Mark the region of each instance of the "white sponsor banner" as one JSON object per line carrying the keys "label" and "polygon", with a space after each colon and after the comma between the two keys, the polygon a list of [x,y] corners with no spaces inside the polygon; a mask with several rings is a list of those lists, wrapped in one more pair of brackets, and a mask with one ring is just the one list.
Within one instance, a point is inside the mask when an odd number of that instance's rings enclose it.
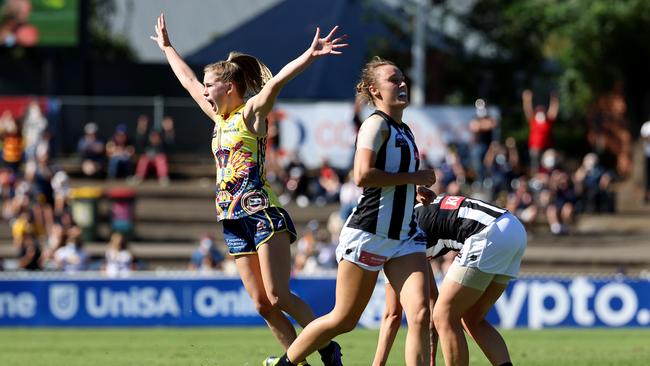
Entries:
{"label": "white sponsor banner", "polygon": [[[280,136],[280,148],[289,153],[297,153],[303,163],[309,168],[318,168],[325,159],[335,168],[346,169],[351,168],[356,133],[353,121],[353,103],[337,102],[322,102],[320,103],[278,103],[277,108],[278,114],[283,116],[279,124]],[[468,127],[469,122],[475,115],[475,108],[471,106],[433,106],[415,107],[411,106],[405,110],[403,121],[413,130],[420,153],[425,153],[430,162],[440,161],[444,157],[447,143],[455,142],[468,143],[471,137]],[[361,114],[362,120],[373,112],[367,108]],[[491,114],[499,120],[499,110],[490,108]]]}

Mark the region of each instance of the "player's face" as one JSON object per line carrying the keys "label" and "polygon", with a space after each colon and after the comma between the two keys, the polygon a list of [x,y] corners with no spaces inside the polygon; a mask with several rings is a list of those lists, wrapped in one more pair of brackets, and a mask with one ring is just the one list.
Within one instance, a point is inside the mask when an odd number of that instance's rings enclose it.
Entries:
{"label": "player's face", "polygon": [[375,71],[376,79],[374,85],[375,91],[374,89],[373,95],[379,102],[389,106],[400,106],[405,107],[409,104],[408,93],[408,88],[403,74],[400,69],[392,65],[384,65],[379,67]]}
{"label": "player's face", "polygon": [[213,110],[217,112],[224,109],[229,92],[231,92],[233,83],[229,82],[225,82],[218,79],[216,74],[212,72],[209,72],[204,75],[204,90],[203,94],[205,99],[211,104]]}

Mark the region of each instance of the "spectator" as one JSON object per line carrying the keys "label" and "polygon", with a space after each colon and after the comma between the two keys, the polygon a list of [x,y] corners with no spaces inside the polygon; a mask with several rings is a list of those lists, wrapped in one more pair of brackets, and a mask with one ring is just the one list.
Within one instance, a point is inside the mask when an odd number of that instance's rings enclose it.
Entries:
{"label": "spectator", "polygon": [[225,258],[216,246],[212,237],[207,234],[203,234],[200,239],[198,248],[192,253],[191,260],[189,264],[189,269],[204,272],[210,272],[216,270],[221,270]]}
{"label": "spectator", "polygon": [[296,252],[294,258],[294,264],[293,269],[295,273],[303,272],[310,261],[314,261],[318,254],[316,238],[316,232],[319,228],[319,223],[315,220],[310,220],[302,235],[298,240],[295,247]]}
{"label": "spectator", "polygon": [[85,270],[88,268],[88,264],[89,258],[87,253],[83,248],[83,243],[81,239],[81,230],[79,226],[73,225],[72,227],[68,228],[66,232],[67,240],[65,245],[54,252],[54,258],[58,269],[62,269],[66,272],[72,273]]}
{"label": "spectator", "polygon": [[160,185],[165,186],[169,185],[168,164],[165,143],[160,131],[153,130],[148,133],[148,142],[145,147],[143,152],[140,156],[137,163],[134,181],[137,184],[144,180],[150,167],[154,166]]}
{"label": "spectator", "polygon": [[527,183],[529,183],[528,179],[524,174],[517,179],[513,181],[513,185],[515,188],[514,192],[511,192],[508,197],[506,208],[518,218],[524,225],[528,231],[530,231],[535,222],[539,210],[532,191]]}
{"label": "spectator", "polygon": [[533,110],[533,94],[531,90],[527,89],[522,93],[522,101],[524,113],[530,127],[528,143],[530,164],[531,173],[536,173],[540,165],[540,158],[542,153],[547,149],[553,147],[552,138],[552,128],[558,114],[559,108],[559,99],[555,93],[551,93],[550,98],[549,106],[547,110],[541,105],[537,105]]}
{"label": "spectator", "polygon": [[36,148],[41,140],[43,133],[47,130],[48,121],[44,116],[36,100],[31,100],[23,118],[22,127],[22,131],[24,142],[24,148],[27,160],[31,160],[36,158]]}
{"label": "spectator", "polygon": [[49,233],[46,246],[41,257],[41,265],[43,269],[48,270],[57,270],[57,265],[54,253],[60,248],[64,246],[67,240],[66,235],[66,226],[59,224],[55,224],[51,229],[50,233]]}
{"label": "spectator", "polygon": [[122,277],[129,274],[133,270],[135,269],[133,256],[129,250],[127,241],[123,234],[115,231],[111,236],[108,245],[108,247],[105,253],[105,263],[104,272],[111,277]]}
{"label": "spectator", "polygon": [[97,137],[98,125],[93,122],[89,122],[84,127],[84,134],[78,142],[77,151],[81,159],[81,163],[82,173],[86,176],[91,177],[95,177],[101,173],[104,169],[105,160],[106,156],[104,146],[104,142]]}
{"label": "spectator", "polygon": [[606,171],[603,166],[599,164],[599,157],[594,153],[589,153],[584,156],[581,166],[575,172],[573,177],[578,198],[578,204],[577,211],[593,213],[594,212],[614,212],[614,197],[610,186],[613,178],[612,174]]}
{"label": "spectator", "polygon": [[41,270],[40,262],[41,252],[40,246],[38,242],[30,232],[26,232],[24,236],[21,245],[19,249],[19,268],[26,270]]}
{"label": "spectator", "polygon": [[135,149],[128,141],[127,130],[125,124],[121,124],[116,127],[115,132],[111,140],[107,143],[106,152],[109,160],[108,163],[108,179],[114,179],[120,177],[125,177],[130,174],[131,166],[131,162]]}
{"label": "spectator", "polygon": [[316,203],[321,205],[338,201],[341,185],[339,177],[336,171],[330,166],[328,161],[324,161],[319,171],[319,175],[317,184],[318,188]]}
{"label": "spectator", "polygon": [[497,127],[497,121],[490,114],[483,99],[477,99],[475,103],[476,111],[476,116],[469,122],[469,128],[473,135],[471,154],[472,168],[476,179],[481,185],[487,175],[483,163],[488,149],[494,138],[494,133]]}
{"label": "spectator", "polygon": [[339,201],[340,203],[340,217],[344,222],[352,212],[362,194],[363,189],[355,184],[353,178],[353,171],[351,170],[346,177],[345,181],[342,185],[340,189]]}
{"label": "spectator", "polygon": [[646,121],[642,126],[640,134],[643,143],[643,147],[645,159],[645,181],[644,200],[645,204],[650,203],[650,121]]}
{"label": "spectator", "polygon": [[570,225],[573,221],[576,198],[576,194],[567,173],[557,168],[551,174],[549,184],[549,203],[546,209],[546,213],[551,232],[556,235],[568,234],[570,231]]}
{"label": "spectator", "polygon": [[497,141],[493,141],[485,156],[484,166],[489,170],[490,176],[490,184],[487,186],[491,187],[491,200],[493,201],[497,199],[502,192],[508,193],[511,182],[514,177],[514,173],[509,156],[509,150]]}
{"label": "spectator", "polygon": [[18,173],[23,157],[23,140],[16,121],[13,117],[12,112],[8,110],[4,112],[0,118],[0,126],[2,126],[2,157],[4,166],[10,169],[14,174]]}

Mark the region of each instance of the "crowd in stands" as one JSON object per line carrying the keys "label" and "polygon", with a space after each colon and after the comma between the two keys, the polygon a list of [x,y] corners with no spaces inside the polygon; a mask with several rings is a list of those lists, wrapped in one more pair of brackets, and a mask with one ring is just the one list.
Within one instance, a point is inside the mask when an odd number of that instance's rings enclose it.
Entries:
{"label": "crowd in stands", "polygon": [[[0,196],[2,217],[10,226],[13,246],[16,253],[15,268],[29,270],[59,270],[70,272],[89,270],[100,270],[111,276],[121,276],[138,267],[138,263],[128,248],[127,238],[119,232],[112,233],[105,252],[105,258],[93,262],[85,249],[81,228],[74,220],[72,215],[70,180],[69,175],[52,161],[51,133],[38,101],[31,101],[22,116],[14,116],[10,110],[4,111],[0,117],[0,148],[2,159],[0,170]],[[168,116],[162,121],[160,130],[150,127],[148,116],[141,116],[138,120],[134,146],[130,141],[125,125],[118,125],[109,141],[105,143],[97,136],[98,128],[96,123],[90,122],[85,125],[78,147],[82,174],[89,177],[114,179],[120,177],[131,177],[131,181],[138,183],[145,179],[150,169],[154,168],[161,185],[169,185],[166,153],[173,142],[173,121]]]}
{"label": "crowd in stands", "polygon": [[[485,100],[476,101],[476,117],[467,124],[474,138],[470,141],[449,141],[443,160],[433,161],[421,153],[421,166],[434,168],[437,176],[435,191],[476,197],[506,207],[520,219],[531,233],[549,231],[556,236],[570,234],[577,216],[582,213],[610,213],[616,211],[612,183],[625,172],[606,169],[599,159],[608,145],[599,145],[597,137],[592,150],[578,161],[567,160],[554,146],[551,132],[559,111],[559,99],[554,95],[550,95],[548,108],[533,105],[533,93],[527,90],[522,95],[522,105],[530,131],[527,148],[522,148],[511,135],[501,138],[499,123],[489,112]],[[36,269],[74,271],[89,269],[101,270],[112,276],[119,276],[138,268],[138,262],[128,249],[127,238],[115,232],[107,244],[105,258],[93,263],[85,250],[79,228],[71,218],[69,176],[51,161],[49,124],[34,101],[19,119],[7,111],[0,116],[0,140],[3,165],[0,169],[0,193],[3,219],[10,223],[14,246],[18,255],[18,267],[30,270]],[[283,204],[293,202],[300,207],[339,204],[339,209],[325,222],[311,221],[299,235],[299,240],[294,247],[294,273],[315,273],[333,269],[337,266],[334,253],[340,229],[361,195],[361,189],[353,183],[350,172],[335,169],[325,160],[318,169],[308,169],[296,154],[281,156],[277,150],[277,126],[271,122],[267,161],[268,177],[276,189]],[[153,172],[161,186],[169,185],[168,155],[174,143],[174,121],[167,116],[154,128],[148,115],[140,115],[136,121],[135,135],[129,137],[126,124],[118,125],[107,142],[98,136],[99,126],[93,122],[86,123],[77,147],[82,175],[98,179],[125,179],[132,184],[139,184]],[[225,246],[207,234],[198,239],[199,245],[189,261],[188,269],[204,273],[216,271],[235,273],[234,265],[225,251]],[[613,109],[604,119],[615,119],[621,108],[614,94],[601,107]],[[641,131],[650,172],[650,121]],[[626,158],[617,150],[616,161],[625,163]],[[646,187],[645,200],[650,201],[650,183]],[[355,122],[362,108],[355,104]],[[440,264],[442,271],[446,265],[444,259]]]}

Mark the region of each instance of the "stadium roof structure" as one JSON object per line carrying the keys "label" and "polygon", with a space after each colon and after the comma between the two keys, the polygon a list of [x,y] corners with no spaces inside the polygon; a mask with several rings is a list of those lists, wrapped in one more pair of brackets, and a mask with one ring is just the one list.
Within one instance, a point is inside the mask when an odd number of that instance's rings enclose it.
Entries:
{"label": "stadium roof structure", "polygon": [[230,51],[239,51],[253,55],[261,59],[275,74],[287,63],[299,55],[307,48],[313,38],[317,26],[321,27],[321,35],[326,35],[334,25],[339,25],[341,34],[348,34],[350,46],[343,50],[343,55],[326,57],[316,61],[304,72],[285,86],[280,97],[290,99],[325,99],[336,100],[353,98],[355,85],[359,78],[362,67],[368,59],[368,44],[374,38],[390,39],[391,33],[378,19],[368,19],[363,0],[338,0],[320,1],[286,0],[244,23],[187,57],[186,60],[192,65],[203,65],[225,59]]}

